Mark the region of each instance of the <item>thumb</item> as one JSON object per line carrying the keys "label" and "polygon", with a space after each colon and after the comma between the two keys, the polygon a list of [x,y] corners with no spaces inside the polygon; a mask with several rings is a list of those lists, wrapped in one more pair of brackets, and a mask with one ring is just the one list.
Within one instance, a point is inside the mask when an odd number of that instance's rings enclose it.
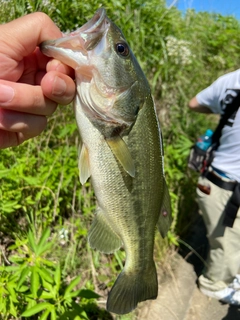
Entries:
{"label": "thumb", "polygon": [[59,29],[49,17],[45,14],[40,12],[36,12],[19,18],[10,22],[0,26],[0,35],[1,53],[6,54],[11,58],[17,61],[21,61],[23,57],[27,56],[34,51],[36,47],[43,41],[51,39],[55,39],[60,37],[63,35]]}

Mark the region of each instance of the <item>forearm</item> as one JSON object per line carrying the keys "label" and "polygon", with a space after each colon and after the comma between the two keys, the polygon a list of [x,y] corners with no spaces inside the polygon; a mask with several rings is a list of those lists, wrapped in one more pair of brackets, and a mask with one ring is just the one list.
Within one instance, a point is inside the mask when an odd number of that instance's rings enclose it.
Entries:
{"label": "forearm", "polygon": [[189,106],[190,109],[195,112],[204,113],[212,113],[212,112],[209,108],[198,103],[197,99],[195,98],[197,97],[195,97],[191,99],[188,106]]}

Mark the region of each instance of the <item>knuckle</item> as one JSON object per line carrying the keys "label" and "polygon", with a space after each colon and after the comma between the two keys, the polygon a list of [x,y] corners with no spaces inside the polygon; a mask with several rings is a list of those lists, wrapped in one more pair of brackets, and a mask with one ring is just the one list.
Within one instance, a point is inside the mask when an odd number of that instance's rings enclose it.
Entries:
{"label": "knuckle", "polygon": [[44,98],[42,94],[38,91],[40,90],[35,90],[35,92],[32,98],[33,98],[33,106],[38,107],[42,106],[44,102]]}
{"label": "knuckle", "polygon": [[51,21],[50,17],[46,14],[42,12],[36,12],[32,14],[36,16],[35,17],[39,19],[42,26],[43,25],[48,24],[50,21],[51,23]]}
{"label": "knuckle", "polygon": [[34,113],[45,116],[49,116],[53,114],[53,113],[56,109],[57,105],[57,102],[54,101],[45,97],[42,92],[42,91],[37,89],[35,92],[34,96],[33,94],[33,99],[32,103],[33,107],[38,109],[38,112],[36,109]]}

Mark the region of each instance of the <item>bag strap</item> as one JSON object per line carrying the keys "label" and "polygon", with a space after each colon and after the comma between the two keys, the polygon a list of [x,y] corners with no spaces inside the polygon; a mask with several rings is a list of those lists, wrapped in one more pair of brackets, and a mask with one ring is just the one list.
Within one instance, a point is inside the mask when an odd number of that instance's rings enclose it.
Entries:
{"label": "bag strap", "polygon": [[219,145],[219,141],[221,136],[221,132],[224,126],[228,121],[228,120],[238,109],[240,105],[240,90],[236,90],[237,92],[237,96],[233,98],[231,102],[228,104],[227,105],[225,111],[221,117],[221,118],[218,125],[213,134],[212,139],[212,145],[215,144],[217,149]]}
{"label": "bag strap", "polygon": [[238,212],[240,205],[240,183],[238,183],[235,188],[230,198],[229,199],[225,208],[223,224],[224,225],[232,228]]}

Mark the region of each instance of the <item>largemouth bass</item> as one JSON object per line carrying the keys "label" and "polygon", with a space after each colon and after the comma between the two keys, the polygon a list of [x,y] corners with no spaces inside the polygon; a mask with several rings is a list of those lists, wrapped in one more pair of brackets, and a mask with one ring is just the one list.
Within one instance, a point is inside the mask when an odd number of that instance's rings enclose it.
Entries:
{"label": "largemouth bass", "polygon": [[123,246],[126,253],[126,260],[124,268],[118,277],[109,294],[106,309],[117,314],[125,314],[133,310],[139,302],[149,299],[156,299],[158,292],[157,274],[153,256],[155,230],[157,226],[161,234],[165,236],[171,223],[171,212],[170,199],[165,180],[163,164],[163,149],[160,126],[156,113],[148,82],[120,29],[106,16],[105,10],[101,8],[95,14],[91,20],[77,30],[62,38],[44,42],[41,46],[42,52],[48,56],[56,58],[75,69],[77,89],[74,106],[77,123],[82,142],[79,158],[80,180],[83,185],[90,176],[97,200],[96,215],[88,235],[91,247],[106,253],[111,253]]}

